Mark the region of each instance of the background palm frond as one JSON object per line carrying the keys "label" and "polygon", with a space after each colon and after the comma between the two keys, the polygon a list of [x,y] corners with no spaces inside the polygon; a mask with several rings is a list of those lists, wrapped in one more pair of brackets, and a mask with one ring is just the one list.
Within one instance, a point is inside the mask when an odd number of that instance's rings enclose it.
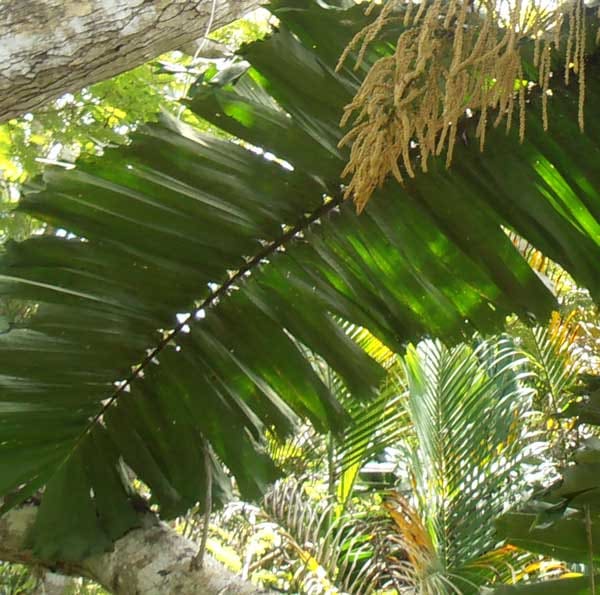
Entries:
{"label": "background palm frond", "polygon": [[265,512],[285,530],[285,537],[295,550],[301,563],[294,577],[303,585],[304,592],[348,593],[354,595],[367,595],[375,591],[407,586],[406,575],[410,565],[403,542],[392,519],[380,505],[364,503],[361,508],[346,511],[343,515],[338,515],[336,499],[311,496],[305,491],[307,486],[292,480],[277,483],[264,500]]}
{"label": "background palm frond", "polygon": [[452,591],[450,585],[467,592],[474,577],[466,569],[494,549],[495,539],[491,521],[526,495],[521,465],[525,454],[528,440],[523,430],[520,418],[531,400],[532,391],[523,383],[528,374],[525,368],[526,359],[508,336],[480,342],[475,348],[463,344],[450,350],[438,341],[427,341],[409,349],[403,361],[408,385],[407,407],[414,427],[414,438],[404,447],[407,472],[409,476],[409,491],[428,531],[436,558],[430,566],[432,580],[441,581]]}

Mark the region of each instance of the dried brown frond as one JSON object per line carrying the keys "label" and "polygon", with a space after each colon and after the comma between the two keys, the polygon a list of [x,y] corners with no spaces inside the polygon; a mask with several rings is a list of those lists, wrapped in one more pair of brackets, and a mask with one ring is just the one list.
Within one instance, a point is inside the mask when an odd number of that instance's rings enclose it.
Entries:
{"label": "dried brown frond", "polygon": [[402,546],[411,564],[413,571],[419,574],[425,574],[427,566],[431,565],[431,561],[435,556],[435,550],[428,532],[418,513],[402,495],[397,492],[393,492],[388,495],[384,506],[396,526],[398,533],[402,539]]}
{"label": "dried brown frond", "polygon": [[363,61],[369,46],[390,23],[402,23],[405,29],[399,36],[394,53],[378,60],[370,69],[352,102],[346,106],[341,125],[351,124],[351,130],[340,140],[340,146],[351,145],[350,157],[342,176],[351,178],[345,196],[353,196],[358,211],[362,210],[373,193],[391,174],[402,184],[405,176],[414,177],[416,163],[426,172],[430,157],[446,152],[446,166],[451,165],[459,123],[467,109],[478,114],[476,133],[483,150],[489,116],[495,112],[494,127],[506,120],[507,131],[511,128],[515,110],[519,113],[519,130],[521,141],[525,133],[526,92],[529,81],[524,80],[521,52],[525,41],[532,41],[534,48],[533,66],[538,70],[537,84],[542,92],[542,115],[544,128],[548,128],[548,99],[551,95],[552,57],[557,50],[563,51],[565,58],[565,81],[569,81],[571,68],[579,79],[579,126],[583,129],[583,112],[585,96],[585,57],[586,29],[584,0],[574,0],[550,8],[545,0],[387,0],[376,19],[354,37],[340,58],[339,67],[355,52],[357,69]]}

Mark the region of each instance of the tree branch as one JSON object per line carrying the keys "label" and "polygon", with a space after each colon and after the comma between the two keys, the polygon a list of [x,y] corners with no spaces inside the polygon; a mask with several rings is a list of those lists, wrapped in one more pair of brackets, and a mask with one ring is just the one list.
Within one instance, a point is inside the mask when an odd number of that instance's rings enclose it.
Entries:
{"label": "tree branch", "polygon": [[202,568],[191,568],[191,562],[197,554],[198,546],[182,536],[150,514],[144,515],[142,528],[131,531],[115,543],[113,551],[94,556],[75,564],[38,559],[27,546],[27,535],[34,523],[37,512],[37,505],[29,504],[12,510],[0,518],[0,559],[25,564],[70,576],[81,576],[95,580],[116,595],[136,595],[140,594],[169,595],[176,593],[193,593],[197,595],[255,595],[266,592],[235,575],[213,559],[206,555]]}
{"label": "tree branch", "polygon": [[[146,62],[167,51],[176,49],[204,36],[212,13],[212,2],[204,0],[8,0],[0,3],[0,62],[3,66],[0,75],[0,122],[37,109],[66,92],[77,92],[86,86],[112,77]],[[217,0],[211,28],[215,29],[240,17],[260,4],[260,0]]]}

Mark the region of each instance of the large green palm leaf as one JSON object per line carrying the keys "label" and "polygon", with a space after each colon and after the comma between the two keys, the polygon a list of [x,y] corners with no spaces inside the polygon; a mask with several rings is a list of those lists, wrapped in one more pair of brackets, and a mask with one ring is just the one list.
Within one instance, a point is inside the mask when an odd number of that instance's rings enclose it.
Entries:
{"label": "large green palm leaf", "polygon": [[332,70],[341,49],[365,21],[358,7],[342,12],[321,2],[278,0],[270,5],[281,21],[281,29],[267,41],[255,43],[243,51],[253,68],[244,76],[239,66],[200,86],[190,106],[197,114],[251,145],[212,139],[173,122],[140,130],[128,148],[111,151],[68,172],[52,168],[22,202],[19,209],[69,233],[9,244],[0,264],[1,295],[34,303],[34,314],[0,336],[0,491],[11,505],[46,485],[33,540],[40,555],[73,559],[105,547],[137,522],[127,489],[132,471],[148,485],[163,517],[178,515],[201,499],[206,485],[202,444],[212,444],[215,500],[228,495],[222,463],[233,473],[244,496],[254,497],[276,473],[260,444],[264,426],[285,432],[297,414],[308,418],[319,428],[338,428],[345,416],[311,367],[298,343],[325,360],[358,398],[372,395],[383,373],[336,325],[340,318],[366,328],[394,350],[429,333],[453,342],[476,330],[487,332],[501,325],[507,313],[546,315],[554,300],[505,235],[502,226],[510,227],[558,262],[597,296],[600,286],[598,127],[599,84],[590,76],[588,134],[577,133],[575,94],[555,92],[553,106],[562,116],[551,135],[536,127],[539,116],[533,104],[528,140],[524,144],[491,130],[487,152],[481,155],[471,142],[457,149],[452,172],[439,163],[405,187],[385,186],[360,219],[343,200],[339,177],[346,156],[337,149],[339,117],[362,73]]}

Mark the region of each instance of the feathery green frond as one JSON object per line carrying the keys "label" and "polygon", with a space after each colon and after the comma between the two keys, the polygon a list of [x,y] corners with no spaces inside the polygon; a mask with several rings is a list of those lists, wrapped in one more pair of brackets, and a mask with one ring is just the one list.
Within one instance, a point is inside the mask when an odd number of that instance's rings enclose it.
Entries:
{"label": "feathery green frond", "polygon": [[476,578],[477,559],[494,549],[495,542],[492,521],[514,503],[524,497],[524,487],[521,466],[527,443],[521,424],[520,417],[530,402],[532,394],[523,382],[527,372],[524,368],[525,359],[507,336],[495,340],[481,341],[475,349],[464,344],[450,349],[438,341],[426,341],[408,349],[404,362],[408,386],[407,406],[414,428],[415,442],[406,456],[416,507],[430,536],[436,559],[430,568],[424,568],[419,580],[424,580],[423,573],[430,572],[432,581],[441,577],[469,593],[470,585]]}
{"label": "feathery green frond", "polygon": [[401,537],[397,532],[394,523],[381,507],[377,510],[369,510],[364,504],[362,509],[354,509],[343,515],[336,514],[337,501],[329,498],[311,498],[305,485],[292,479],[277,482],[266,496],[263,505],[268,517],[283,528],[285,540],[294,550],[301,564],[294,574],[304,593],[321,592],[360,595],[365,595],[406,586],[405,574],[409,565]]}

